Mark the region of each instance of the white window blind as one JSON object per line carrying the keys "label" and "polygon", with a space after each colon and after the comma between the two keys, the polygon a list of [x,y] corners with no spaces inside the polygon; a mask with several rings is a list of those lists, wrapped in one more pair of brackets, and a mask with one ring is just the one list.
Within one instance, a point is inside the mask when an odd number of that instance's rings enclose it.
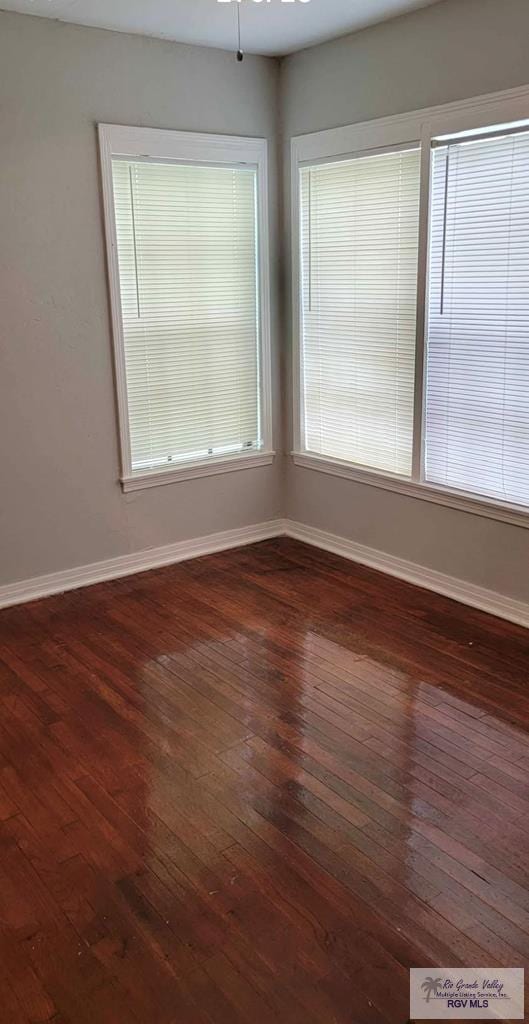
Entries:
{"label": "white window blind", "polygon": [[529,506],[529,132],[442,145],[433,150],[426,404],[425,470],[428,481]]}
{"label": "white window blind", "polygon": [[260,449],[261,443],[257,229],[257,170],[249,168],[113,158],[112,167],[129,424],[131,465],[133,471],[155,469],[173,464]]}
{"label": "white window blind", "polygon": [[304,450],[393,473],[410,476],[412,465],[420,171],[419,149],[407,149],[301,168],[302,426]]}

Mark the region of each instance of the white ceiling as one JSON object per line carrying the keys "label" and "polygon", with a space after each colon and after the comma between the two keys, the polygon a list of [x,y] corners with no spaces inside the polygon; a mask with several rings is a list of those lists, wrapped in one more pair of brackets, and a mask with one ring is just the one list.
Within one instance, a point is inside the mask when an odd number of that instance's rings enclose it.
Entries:
{"label": "white ceiling", "polygon": [[0,8],[74,23],[165,38],[182,42],[228,49],[236,48],[237,6],[240,11],[243,48],[248,52],[279,56],[347,33],[417,8],[428,6],[438,0],[241,0],[240,5],[234,0],[0,0]]}

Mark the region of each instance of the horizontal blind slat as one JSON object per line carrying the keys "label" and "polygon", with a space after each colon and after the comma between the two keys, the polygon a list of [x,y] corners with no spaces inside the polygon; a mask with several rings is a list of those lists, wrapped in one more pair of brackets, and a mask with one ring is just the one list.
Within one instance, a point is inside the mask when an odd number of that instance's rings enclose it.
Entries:
{"label": "horizontal blind slat", "polygon": [[429,303],[427,342],[425,480],[529,506],[529,133],[479,141],[463,142],[435,148],[432,155],[431,237],[429,261]]}
{"label": "horizontal blind slat", "polygon": [[414,389],[420,163],[418,149],[303,167],[300,173],[301,197],[301,283],[304,446],[307,450],[377,469],[405,475],[411,474]]}
{"label": "horizontal blind slat", "polygon": [[259,384],[259,304],[257,278],[256,170],[249,169],[115,159],[112,166],[130,431],[132,469],[137,471],[196,458],[261,447]]}

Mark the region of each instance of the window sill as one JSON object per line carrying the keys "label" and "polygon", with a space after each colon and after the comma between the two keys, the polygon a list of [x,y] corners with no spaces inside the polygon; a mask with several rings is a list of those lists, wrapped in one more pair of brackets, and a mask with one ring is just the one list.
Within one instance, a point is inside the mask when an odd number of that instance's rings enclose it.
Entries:
{"label": "window sill", "polygon": [[165,468],[134,473],[121,479],[122,488],[124,492],[130,492],[158,486],[171,484],[224,473],[256,468],[273,464],[275,453],[271,451],[253,452],[247,455],[238,455],[177,465],[169,469]]}
{"label": "window sill", "polygon": [[529,529],[529,509],[490,499],[475,497],[464,492],[451,491],[440,486],[423,483],[402,477],[387,475],[355,466],[346,462],[307,452],[292,452],[293,464],[304,468],[329,474],[381,489],[391,491],[484,517]]}

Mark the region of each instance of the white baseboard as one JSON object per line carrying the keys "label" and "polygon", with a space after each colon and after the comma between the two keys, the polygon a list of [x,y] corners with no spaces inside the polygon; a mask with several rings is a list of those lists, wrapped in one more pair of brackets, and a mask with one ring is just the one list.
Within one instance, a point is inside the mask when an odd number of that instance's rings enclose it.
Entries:
{"label": "white baseboard", "polygon": [[284,524],[284,533],[291,537],[356,562],[501,618],[529,628],[529,605],[511,598],[406,560],[402,559],[313,527],[287,520]]}
{"label": "white baseboard", "polygon": [[0,608],[21,604],[40,598],[153,569],[208,554],[257,542],[284,534],[284,520],[276,520],[150,549],[6,585],[0,587]]}
{"label": "white baseboard", "polygon": [[51,574],[0,586],[0,608],[16,605],[55,594],[130,575],[216,552],[286,535],[460,602],[488,613],[529,628],[529,605],[489,590],[310,526],[289,520],[278,519],[272,521],[134,553]]}

